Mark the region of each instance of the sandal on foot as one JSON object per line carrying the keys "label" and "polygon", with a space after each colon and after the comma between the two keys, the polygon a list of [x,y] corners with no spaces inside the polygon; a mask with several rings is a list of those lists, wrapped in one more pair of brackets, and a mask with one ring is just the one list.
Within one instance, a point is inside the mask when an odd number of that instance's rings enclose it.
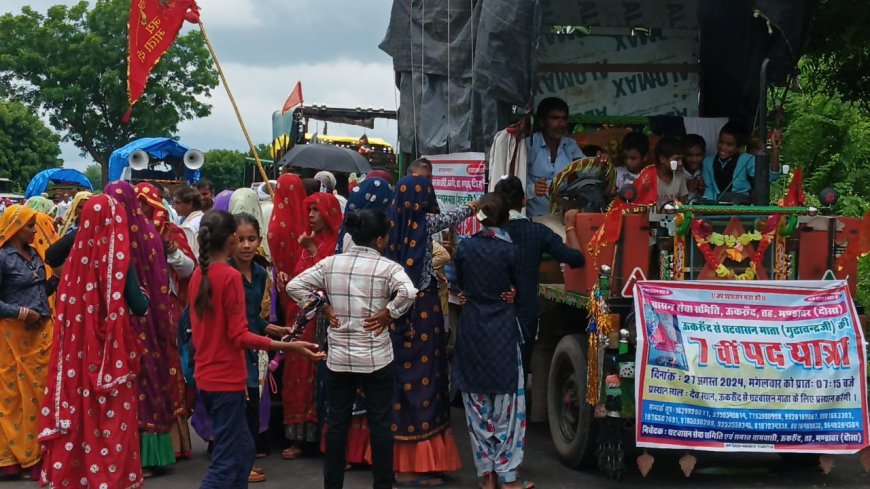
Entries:
{"label": "sandal on foot", "polygon": [[293,460],[298,458],[302,456],[302,450],[297,447],[292,447],[286,449],[282,451],[282,458],[289,460]]}
{"label": "sandal on foot", "polygon": [[248,480],[249,483],[257,483],[266,481],[266,477],[264,474],[256,472],[252,470],[249,475]]}

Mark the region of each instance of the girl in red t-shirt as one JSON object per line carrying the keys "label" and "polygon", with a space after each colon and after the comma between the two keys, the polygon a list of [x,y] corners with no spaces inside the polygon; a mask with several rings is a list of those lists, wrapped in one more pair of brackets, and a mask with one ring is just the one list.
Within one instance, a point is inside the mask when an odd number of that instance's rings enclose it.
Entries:
{"label": "girl in red t-shirt", "polygon": [[195,350],[195,379],[206,409],[213,422],[214,446],[208,472],[200,487],[207,488],[247,487],[248,477],[253,466],[255,445],[245,419],[247,374],[245,359],[245,348],[292,351],[316,362],[326,355],[317,351],[317,345],[305,342],[284,342],[272,340],[249,331],[246,318],[244,290],[240,273],[226,262],[238,246],[235,218],[227,211],[211,211],[203,218],[198,235],[200,268],[192,275],[189,288],[190,312],[192,339]]}

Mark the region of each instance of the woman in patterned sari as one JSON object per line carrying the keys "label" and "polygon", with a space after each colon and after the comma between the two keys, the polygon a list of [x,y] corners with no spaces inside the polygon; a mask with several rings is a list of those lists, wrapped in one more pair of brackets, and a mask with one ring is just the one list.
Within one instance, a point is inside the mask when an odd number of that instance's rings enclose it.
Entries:
{"label": "woman in patterned sari", "polygon": [[136,427],[138,401],[133,377],[138,374],[141,365],[138,354],[140,348],[135,331],[130,327],[131,315],[143,315],[148,307],[148,299],[141,292],[130,263],[130,233],[125,212],[109,196],[101,195],[88,200],[81,214],[81,226],[58,290],[57,320],[48,370],[48,381],[39,419],[39,440],[45,449],[41,484],[56,487],[129,488],[139,487],[142,483],[139,436]]}
{"label": "woman in patterned sari", "polygon": [[[170,215],[163,203],[161,193],[157,187],[152,184],[144,182],[136,185],[135,192],[145,215],[153,224],[163,240],[170,274],[171,317],[176,321],[187,302],[187,290],[188,280],[196,267],[196,258],[187,241],[184,231],[170,220]],[[170,434],[176,459],[188,459],[191,455],[191,444],[188,417],[191,413],[193,402],[193,391],[188,389],[181,368],[180,355],[177,342],[169,339],[167,365],[170,382],[174,420],[171,426]]]}
{"label": "woman in patterned sari", "polygon": [[141,372],[137,379],[139,405],[138,416],[141,444],[141,459],[143,468],[161,468],[175,463],[175,453],[170,434],[171,427],[175,420],[173,405],[173,390],[166,387],[170,385],[171,344],[176,341],[176,319],[172,315],[172,303],[169,286],[169,268],[162,239],[154,225],[144,214],[132,186],[122,180],[107,184],[103,192],[116,200],[126,213],[130,231],[132,264],[140,283],[150,298],[150,306],[146,316],[132,319],[132,326],[139,338],[141,355]]}
{"label": "woman in patterned sari", "polygon": [[[306,213],[303,202],[306,197],[305,188],[301,178],[294,174],[283,174],[276,183],[274,190],[275,194],[273,210],[268,223],[267,240],[272,257],[273,271],[273,282],[276,286],[271,302],[273,311],[271,319],[273,323],[291,325],[295,320],[296,305],[284,291],[285,286],[294,275],[302,251],[298,239],[305,231]],[[281,452],[285,459],[299,458],[302,449],[292,446]],[[285,407],[290,402],[282,378],[282,400]]]}
{"label": "woman in patterned sari", "polygon": [[431,213],[436,207],[436,198],[431,184],[426,177],[408,176],[399,181],[389,212],[392,223],[385,255],[402,265],[419,291],[414,307],[391,326],[397,376],[397,386],[394,409],[394,463],[397,485],[415,485],[422,486],[441,485],[444,481],[436,474],[457,471],[461,466],[457,449],[450,428],[450,405],[446,348],[448,336],[443,324],[443,316],[432,264],[432,235],[459,224],[472,215],[474,203],[460,207],[448,213],[436,214]]}
{"label": "woman in patterned sari", "polygon": [[23,470],[29,470],[31,479],[36,480],[39,474],[41,453],[36,437],[38,411],[43,395],[52,337],[52,296],[59,281],[42,261],[43,254],[51,239],[57,239],[52,226],[43,230],[46,221],[50,224],[52,218],[20,205],[13,205],[6,208],[0,220],[0,343],[0,371],[4,379],[0,384],[0,400],[3,406],[3,415],[0,419],[0,475],[15,475]]}
{"label": "woman in patterned sari", "polygon": [[294,174],[284,174],[278,180],[275,187],[275,200],[272,214],[268,224],[267,239],[272,257],[278,294],[277,301],[273,301],[288,324],[296,318],[286,319],[286,309],[293,304],[283,290],[289,280],[293,278],[297,262],[301,255],[301,248],[298,241],[299,237],[304,233],[306,228],[307,214],[303,206],[303,202],[306,197],[305,188],[301,178]]}
{"label": "woman in patterned sari", "polygon": [[[283,376],[284,421],[286,438],[297,444],[296,449],[300,450],[298,445],[304,443],[315,443],[319,441],[321,432],[315,393],[315,365],[300,355],[288,353],[285,357],[285,364]],[[342,215],[339,202],[334,195],[325,193],[315,193],[305,198],[302,207],[308,211],[307,230],[298,240],[302,250],[294,272],[294,276],[309,268],[324,258],[334,254],[342,221]],[[299,337],[300,341],[321,342],[326,333],[327,322],[323,314],[318,314]],[[299,456],[302,452],[294,452],[291,447],[290,453]],[[291,309],[290,317],[295,318],[295,311]]]}

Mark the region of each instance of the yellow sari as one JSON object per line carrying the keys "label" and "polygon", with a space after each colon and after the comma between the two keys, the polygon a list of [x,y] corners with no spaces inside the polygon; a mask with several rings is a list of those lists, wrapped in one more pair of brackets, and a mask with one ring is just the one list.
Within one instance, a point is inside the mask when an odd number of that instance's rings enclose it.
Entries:
{"label": "yellow sari", "polygon": [[[0,469],[30,468],[40,463],[41,453],[37,440],[39,413],[45,385],[53,332],[53,323],[50,318],[40,327],[29,329],[17,318],[0,319],[0,380],[0,401],[2,405],[0,421]],[[16,205],[8,207],[0,219],[0,249],[32,219],[36,217],[36,235],[32,245],[42,259],[48,246],[58,239],[51,217],[28,207]],[[52,270],[46,266],[46,280],[52,276]],[[49,302],[53,309],[53,297],[49,297]],[[0,288],[4,284],[0,276]]]}

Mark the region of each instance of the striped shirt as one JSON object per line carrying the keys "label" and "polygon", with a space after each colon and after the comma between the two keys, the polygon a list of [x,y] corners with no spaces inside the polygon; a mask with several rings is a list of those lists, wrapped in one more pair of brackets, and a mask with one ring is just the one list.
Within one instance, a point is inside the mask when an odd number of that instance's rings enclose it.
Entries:
{"label": "striped shirt", "polygon": [[327,368],[336,372],[370,373],[385,367],[393,361],[393,351],[389,333],[387,329],[378,336],[364,330],[362,321],[386,308],[392,318],[397,319],[407,312],[414,303],[417,291],[401,265],[381,256],[375,249],[353,245],[345,253],[325,258],[290,281],[285,289],[292,299],[302,304],[313,290],[325,290],[335,313],[340,322],[340,327],[328,329],[329,348],[327,358]]}

